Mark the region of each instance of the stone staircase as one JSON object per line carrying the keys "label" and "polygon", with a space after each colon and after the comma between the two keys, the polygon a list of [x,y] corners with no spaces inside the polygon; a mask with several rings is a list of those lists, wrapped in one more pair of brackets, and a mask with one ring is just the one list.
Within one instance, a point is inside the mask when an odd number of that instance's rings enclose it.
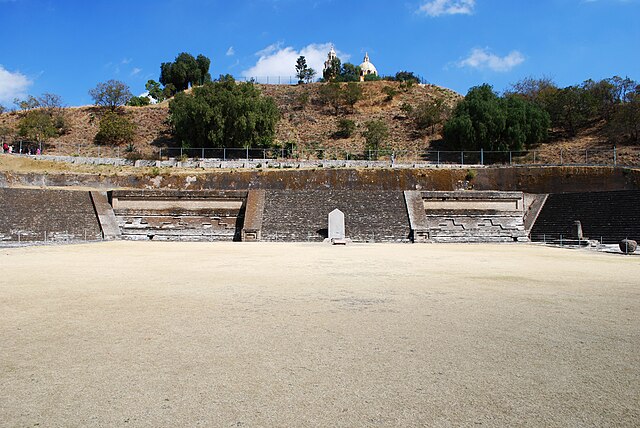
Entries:
{"label": "stone staircase", "polygon": [[0,188],[0,240],[5,242],[30,241],[50,241],[54,242],[94,240],[102,239],[101,230],[89,191],[70,191],[64,190]]}
{"label": "stone staircase", "polygon": [[244,208],[247,192],[237,191],[114,191],[111,195],[111,201],[117,222],[121,232],[122,239],[135,240],[201,241],[226,241],[239,240],[244,216]]}
{"label": "stone staircase", "polygon": [[266,190],[261,235],[261,241],[323,241],[327,236],[328,214],[336,208],[345,214],[345,228],[346,236],[355,242],[409,242],[410,229],[407,211],[402,192],[396,191],[311,190],[301,191],[278,190]]}
{"label": "stone staircase", "polygon": [[605,243],[616,243],[625,238],[640,240],[640,191],[612,191],[608,192],[592,192],[553,194],[549,195],[531,231],[531,240],[540,242],[545,241],[549,242],[559,240],[561,235],[565,240],[575,238],[574,223],[577,220],[581,222],[584,237],[590,239],[601,240]]}

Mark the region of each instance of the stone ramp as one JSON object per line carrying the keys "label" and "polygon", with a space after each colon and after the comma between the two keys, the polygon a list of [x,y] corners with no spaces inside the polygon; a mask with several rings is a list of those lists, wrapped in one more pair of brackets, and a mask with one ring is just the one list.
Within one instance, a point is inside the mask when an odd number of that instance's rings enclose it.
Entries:
{"label": "stone ramp", "polygon": [[549,195],[531,231],[531,240],[541,242],[559,240],[561,235],[563,239],[574,239],[574,221],[581,221],[584,238],[602,240],[606,243],[616,243],[625,238],[640,240],[640,191],[611,191],[609,192],[589,192],[554,194]]}
{"label": "stone ramp", "polygon": [[308,190],[304,191],[266,190],[262,223],[261,241],[307,241],[322,242],[327,236],[328,214],[336,208],[344,212],[346,237],[355,242],[373,241],[378,242],[410,242],[410,228],[406,205],[401,191],[363,191],[341,190]]}
{"label": "stone ramp", "polygon": [[26,189],[0,188],[0,240],[7,242],[28,241],[71,241],[98,240],[102,239],[102,233],[89,191],[76,191],[41,189]]}

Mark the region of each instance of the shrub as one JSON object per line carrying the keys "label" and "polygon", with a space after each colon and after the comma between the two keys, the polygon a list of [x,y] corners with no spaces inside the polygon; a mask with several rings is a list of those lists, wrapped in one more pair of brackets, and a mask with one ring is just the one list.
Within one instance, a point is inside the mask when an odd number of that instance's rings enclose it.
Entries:
{"label": "shrub", "polygon": [[136,126],[125,116],[109,110],[100,120],[99,129],[94,139],[97,144],[108,144],[115,145],[123,143],[132,143],[135,133]]}
{"label": "shrub", "polygon": [[348,138],[352,136],[355,131],[356,127],[356,123],[352,120],[348,119],[339,119],[337,126],[337,130],[334,135],[338,138]]}

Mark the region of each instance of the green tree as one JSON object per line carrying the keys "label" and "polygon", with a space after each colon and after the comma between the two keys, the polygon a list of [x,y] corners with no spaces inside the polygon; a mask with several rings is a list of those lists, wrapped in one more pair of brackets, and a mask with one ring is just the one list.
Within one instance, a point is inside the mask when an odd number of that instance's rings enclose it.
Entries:
{"label": "green tree", "polygon": [[379,75],[375,74],[368,74],[364,76],[364,81],[366,82],[375,81],[379,81],[384,80]]}
{"label": "green tree", "polygon": [[400,82],[407,82],[420,83],[420,79],[412,72],[406,71],[400,71],[395,74],[395,76],[393,80]]}
{"label": "green tree", "polygon": [[18,135],[25,139],[39,143],[45,142],[47,140],[58,135],[58,131],[55,126],[52,116],[42,109],[26,111],[25,115],[20,119],[18,126]]}
{"label": "green tree", "polygon": [[151,97],[157,102],[161,102],[165,100],[165,95],[161,87],[160,83],[153,80],[148,80],[146,84],[145,83],[145,88],[148,92]]}
{"label": "green tree", "polygon": [[327,82],[333,81],[335,79],[340,75],[341,71],[341,63],[340,58],[334,57],[328,67],[327,66],[323,72],[323,79]]}
{"label": "green tree", "polygon": [[335,80],[339,82],[358,82],[360,79],[360,74],[361,70],[359,66],[355,66],[354,64],[350,63],[344,63],[341,67],[340,73],[336,76]]}
{"label": "green tree", "polygon": [[126,104],[132,96],[128,85],[120,81],[114,80],[108,80],[110,81],[98,83],[96,87],[90,90],[89,94],[94,101],[95,105],[105,107],[114,112],[118,107],[126,105]]}
{"label": "green tree", "polygon": [[209,73],[210,59],[200,54],[196,59],[191,54],[183,52],[178,55],[173,62],[166,62],[161,64],[160,83],[165,86],[172,84],[177,92],[183,91],[194,85],[201,85],[212,80]]}
{"label": "green tree", "polygon": [[6,111],[6,107],[4,105],[0,104],[0,114],[4,113]]}
{"label": "green tree", "polygon": [[114,111],[108,111],[101,117],[98,131],[93,140],[98,144],[111,145],[118,145],[124,143],[131,143],[134,139],[136,127],[125,115]]}
{"label": "green tree", "polygon": [[181,144],[193,147],[268,147],[273,143],[277,123],[280,117],[277,107],[272,98],[263,96],[257,87],[251,83],[238,83],[230,76],[221,76],[218,82],[209,82],[195,89],[189,94],[182,92],[177,94],[169,104],[170,120],[176,137]]}
{"label": "green tree", "polygon": [[295,68],[296,68],[296,76],[298,79],[298,84],[306,83],[310,83],[314,78],[317,72],[312,68],[308,67],[305,56],[300,56],[297,60]]}
{"label": "green tree", "polygon": [[385,148],[389,137],[389,131],[387,126],[383,120],[372,120],[365,123],[365,129],[362,133],[362,135],[365,139],[365,150],[370,153],[373,158],[376,159],[378,155],[378,151]]}
{"label": "green tree", "polygon": [[463,101],[457,105],[450,119],[445,123],[443,132],[445,142],[449,148],[460,150],[485,150],[496,151],[521,150],[526,146],[537,144],[546,138],[550,123],[548,114],[538,106],[520,97],[510,96],[499,98],[490,85],[485,84],[471,89]]}
{"label": "green tree", "polygon": [[636,143],[640,143],[640,85],[637,85],[634,92],[628,92],[624,94],[624,101],[617,105],[612,115],[611,119],[607,124],[607,131],[613,140],[623,140],[627,139]]}
{"label": "green tree", "polygon": [[133,96],[133,97],[129,99],[127,105],[135,107],[140,107],[150,105],[150,101],[149,97],[145,96]]}

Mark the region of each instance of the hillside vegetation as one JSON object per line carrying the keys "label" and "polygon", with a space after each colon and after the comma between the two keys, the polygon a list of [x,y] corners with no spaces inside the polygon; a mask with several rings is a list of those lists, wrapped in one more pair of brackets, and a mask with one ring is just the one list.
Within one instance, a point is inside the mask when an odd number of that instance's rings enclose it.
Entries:
{"label": "hillside vegetation", "polygon": [[[399,151],[462,149],[469,150],[490,150],[499,136],[509,142],[514,139],[508,136],[521,125],[514,121],[509,129],[509,116],[516,111],[513,97],[525,100],[544,110],[549,115],[551,127],[543,144],[504,145],[505,149],[534,148],[544,158],[544,153],[557,155],[561,151],[581,151],[577,156],[584,157],[584,150],[611,149],[613,145],[633,147],[638,139],[640,88],[635,81],[615,77],[598,82],[588,81],[578,86],[559,88],[546,80],[525,79],[517,84],[501,98],[491,92],[491,88],[485,85],[470,90],[470,94],[479,94],[483,105],[471,100],[479,97],[466,97],[470,107],[465,107],[460,94],[438,86],[396,81],[371,81],[359,83],[315,83],[295,85],[255,85],[262,95],[273,100],[279,117],[273,139],[267,142],[275,147],[294,147],[318,154],[320,149],[329,150],[321,156],[341,157],[361,154],[371,147]],[[0,114],[0,139],[9,142],[17,150],[21,140],[24,149],[43,143],[44,151],[51,154],[114,155],[133,151],[143,156],[155,156],[162,147],[184,147],[199,148],[200,143],[178,138],[170,125],[170,109],[178,105],[172,97],[158,104],[136,107],[118,106],[119,114],[134,124],[132,137],[122,140],[129,143],[97,145],[96,138],[105,109],[95,106],[62,108],[53,101],[48,107],[29,107],[28,102],[21,110]],[[20,129],[25,120],[39,110],[48,113],[55,127],[29,138]],[[463,135],[459,145],[443,142],[443,124],[452,117],[459,117],[458,135]],[[503,130],[495,138],[483,133],[482,116],[492,120],[490,129]],[[188,96],[198,91],[191,88],[184,91]],[[47,105],[47,97],[42,97],[40,105]],[[507,109],[500,113],[495,106]],[[483,111],[492,111],[492,115],[486,116]],[[560,161],[547,157],[551,163]],[[38,130],[37,121],[32,125]]]}
{"label": "hillside vegetation", "polygon": [[[416,107],[422,103],[432,103],[440,99],[449,110],[463,97],[453,91],[433,85],[404,85],[399,82],[378,81],[357,84],[362,88],[362,98],[351,107],[341,107],[337,113],[333,107],[323,102],[320,93],[323,83],[315,83],[300,85],[257,85],[264,95],[273,98],[281,115],[276,130],[275,144],[283,146],[293,143],[299,148],[317,149],[324,148],[353,153],[364,150],[365,140],[362,134],[366,122],[380,120],[387,125],[389,132],[388,147],[397,150],[414,150],[428,148],[431,142],[441,139],[442,126],[438,125],[428,129],[418,130],[412,115],[407,112],[407,106]],[[67,125],[64,134],[45,140],[46,153],[87,155],[107,152],[107,148],[96,145],[94,139],[98,129],[101,110],[94,106],[63,108],[63,114]],[[140,107],[120,107],[136,126],[133,145],[137,151],[149,155],[156,153],[160,147],[181,147],[179,143],[171,133],[171,128],[168,122],[170,100],[158,104]],[[26,111],[15,111],[0,114],[0,126],[6,129],[5,138],[15,144],[21,139],[18,133],[18,124]],[[351,136],[338,135],[338,123],[343,119],[354,121],[355,128]],[[126,150],[122,145],[120,152]]]}

